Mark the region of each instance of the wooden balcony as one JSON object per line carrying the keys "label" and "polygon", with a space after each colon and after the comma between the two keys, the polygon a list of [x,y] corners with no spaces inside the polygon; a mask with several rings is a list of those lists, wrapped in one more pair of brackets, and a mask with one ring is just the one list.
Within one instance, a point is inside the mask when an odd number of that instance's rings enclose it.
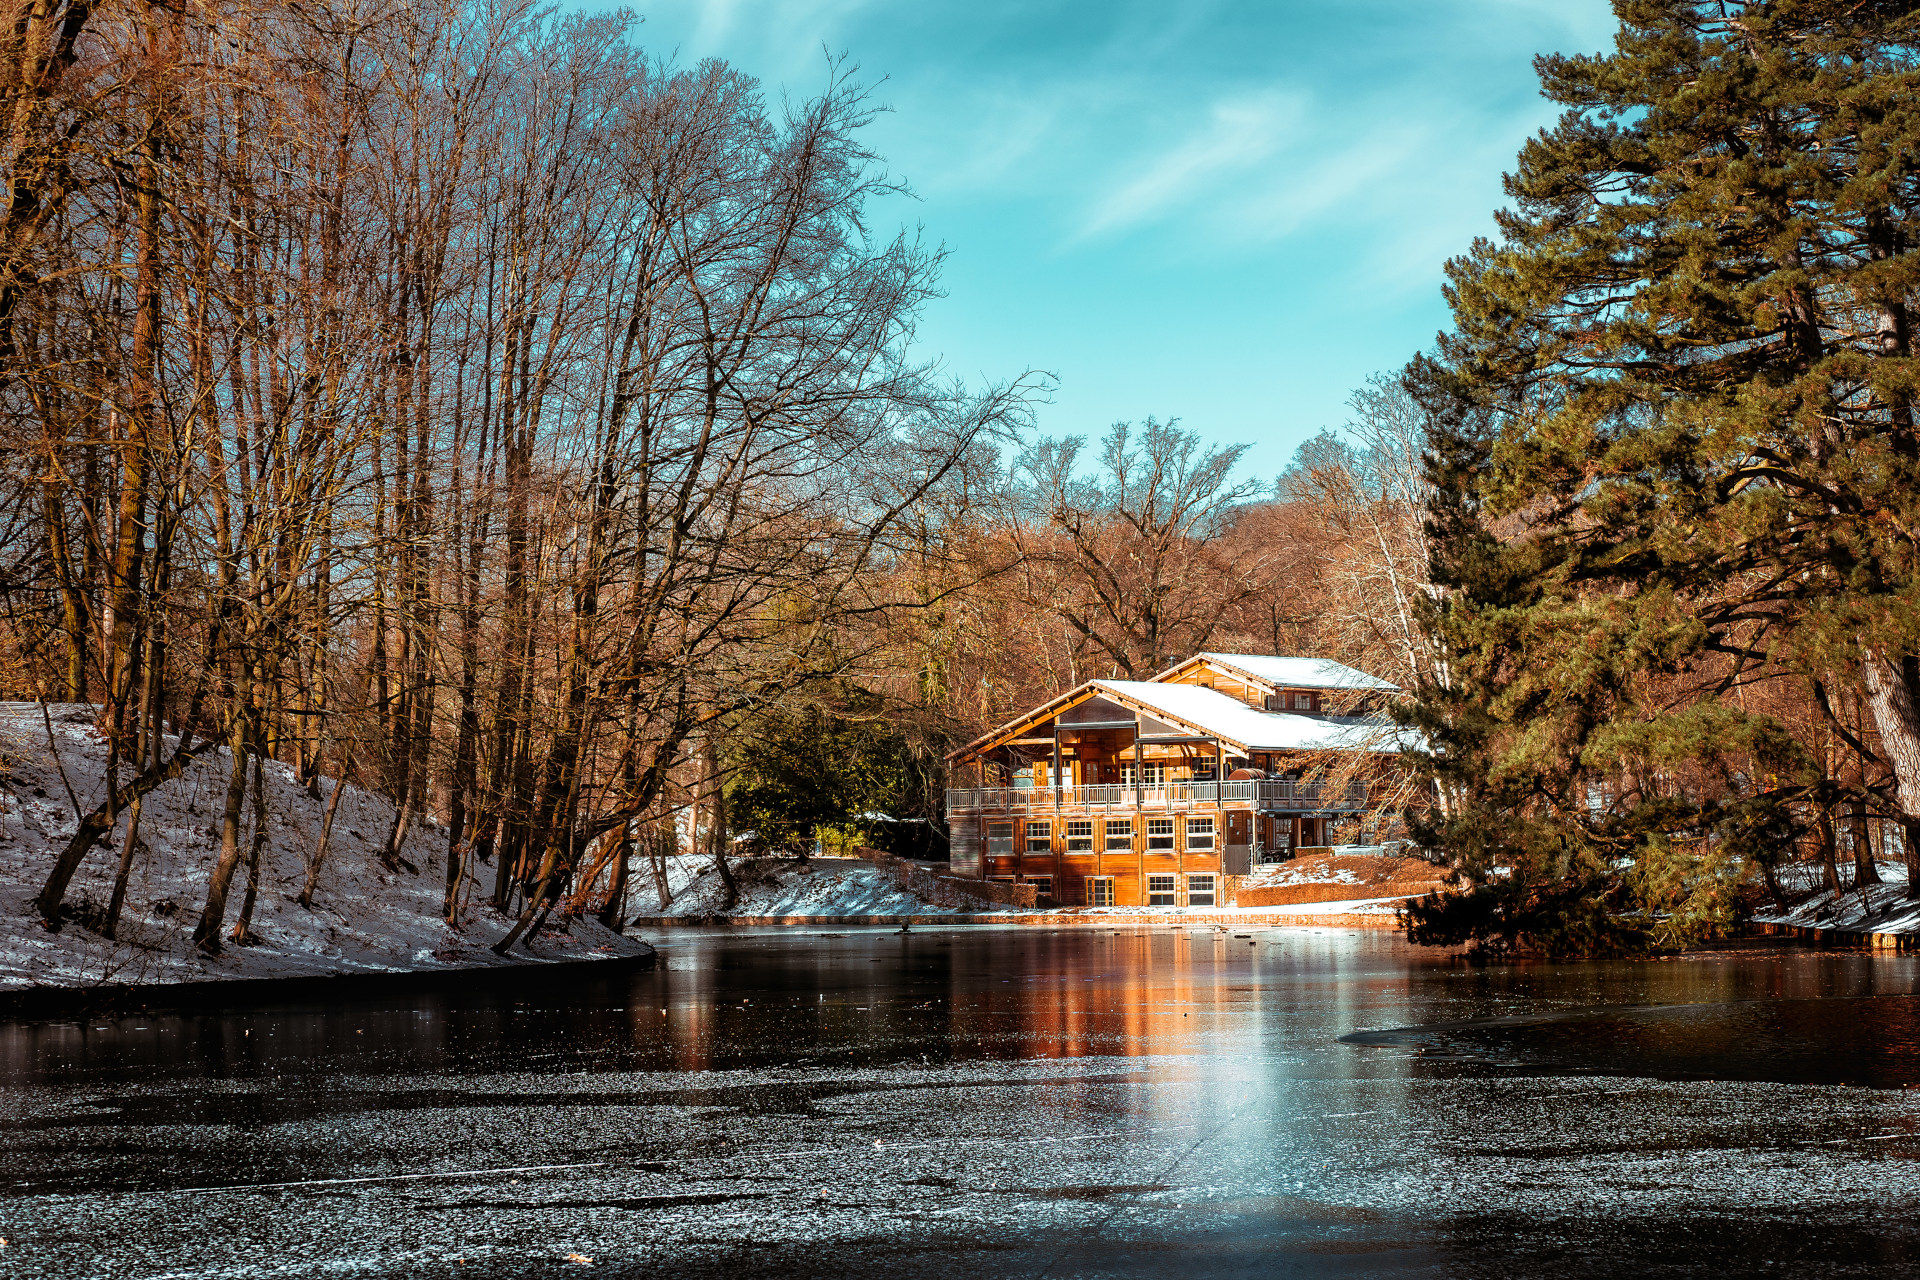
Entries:
{"label": "wooden balcony", "polygon": [[1049,813],[1068,810],[1097,812],[1107,810],[1174,812],[1201,807],[1229,807],[1279,813],[1328,813],[1365,811],[1369,804],[1369,790],[1363,783],[1344,786],[1276,779],[1258,779],[1218,782],[1178,782],[1140,789],[1121,784],[1050,788],[1001,788],[947,789],[946,804],[948,815]]}

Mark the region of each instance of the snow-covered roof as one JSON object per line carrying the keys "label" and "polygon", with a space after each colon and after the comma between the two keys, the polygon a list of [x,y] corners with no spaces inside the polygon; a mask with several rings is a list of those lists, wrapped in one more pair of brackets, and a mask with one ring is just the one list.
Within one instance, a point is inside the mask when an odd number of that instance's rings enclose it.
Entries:
{"label": "snow-covered roof", "polygon": [[1094,680],[1091,685],[1208,734],[1236,743],[1249,750],[1337,750],[1394,753],[1411,743],[1410,737],[1386,721],[1355,717],[1314,717],[1258,710],[1216,690],[1196,686],[1148,681]]}
{"label": "snow-covered roof", "polygon": [[[1202,652],[1192,660],[1205,660],[1236,669],[1278,687],[1394,692],[1398,686],[1330,659],[1309,657]],[[1183,662],[1175,671],[1187,665]]]}

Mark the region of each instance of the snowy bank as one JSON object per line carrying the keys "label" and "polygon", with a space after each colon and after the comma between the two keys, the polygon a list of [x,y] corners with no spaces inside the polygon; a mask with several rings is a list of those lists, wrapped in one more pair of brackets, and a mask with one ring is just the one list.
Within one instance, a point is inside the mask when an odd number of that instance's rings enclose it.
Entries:
{"label": "snowy bank", "polygon": [[984,904],[938,905],[904,888],[887,869],[859,858],[816,857],[803,861],[786,857],[758,857],[742,860],[731,867],[740,892],[737,903],[727,907],[725,882],[707,857],[670,859],[670,899],[662,905],[644,872],[635,874],[629,909],[637,914],[689,917],[755,917],[962,916],[982,911],[1011,912],[1023,910]]}
{"label": "snowy bank", "polygon": [[[30,905],[56,855],[77,828],[78,817],[105,797],[105,749],[90,707],[25,704],[0,704],[0,993],[38,987],[79,987],[407,972],[646,955],[648,947],[586,919],[544,931],[510,960],[490,952],[512,923],[486,907],[469,907],[457,929],[440,918],[446,855],[446,831],[432,824],[416,825],[401,854],[417,871],[388,871],[376,858],[393,818],[390,803],[350,785],[341,795],[311,911],[297,904],[334,782],[323,781],[319,799],[310,796],[283,764],[264,763],[267,834],[250,942],[207,957],[190,945],[214,860],[229,757],[224,749],[209,750],[144,798],[140,842],[116,939],[107,939],[80,922],[102,917],[115,874],[124,826],[90,853],[65,896],[71,917],[57,933],[46,929]],[[238,870],[227,912],[228,931],[239,916],[247,871]],[[253,838],[249,800],[242,848]]]}
{"label": "snowy bank", "polygon": [[[1836,893],[1822,886],[1823,870],[1818,864],[1797,864],[1780,870],[1778,877],[1792,900],[1787,904],[1770,904],[1752,913],[1752,923],[1855,933],[1902,934],[1920,932],[1920,900],[1913,897],[1905,866],[1896,862],[1879,862],[1876,867],[1884,883],[1843,889]],[[1841,866],[1842,875],[1851,878],[1851,865]],[[1797,897],[1793,891],[1804,884],[1805,897]]]}

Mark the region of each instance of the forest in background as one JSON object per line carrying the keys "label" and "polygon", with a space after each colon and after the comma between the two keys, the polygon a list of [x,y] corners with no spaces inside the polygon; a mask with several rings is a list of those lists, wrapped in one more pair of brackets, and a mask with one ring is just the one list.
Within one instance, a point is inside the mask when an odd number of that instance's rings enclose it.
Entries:
{"label": "forest in background", "polygon": [[1239,475],[1240,448],[1210,446],[1171,421],[1118,425],[1099,442],[1036,436],[1044,375],[965,387],[912,344],[916,317],[938,297],[941,252],[911,231],[886,232],[904,188],[862,140],[878,105],[854,69],[828,62],[817,95],[785,100],[720,61],[680,67],[650,57],[627,16],[559,16],[528,4],[152,6],[63,0],[17,6],[5,57],[7,199],[0,231],[0,696],[97,705],[110,756],[106,795],[48,870],[34,908],[54,928],[82,860],[117,856],[116,907],[138,857],[141,798],[199,754],[224,747],[230,766],[195,940],[218,950],[269,758],[289,765],[317,798],[331,776],[388,798],[390,863],[426,816],[446,825],[444,910],[454,919],[469,878],[525,929],[554,907],[620,899],[629,867],[691,838],[723,855],[740,818],[803,848],[819,825],[867,808],[938,821],[941,754],[1028,703],[1092,675],[1142,675],[1202,647],[1327,653],[1411,685],[1425,660],[1413,607],[1422,574],[1418,419],[1391,382],[1356,397],[1356,434],[1318,438],[1277,484]]}

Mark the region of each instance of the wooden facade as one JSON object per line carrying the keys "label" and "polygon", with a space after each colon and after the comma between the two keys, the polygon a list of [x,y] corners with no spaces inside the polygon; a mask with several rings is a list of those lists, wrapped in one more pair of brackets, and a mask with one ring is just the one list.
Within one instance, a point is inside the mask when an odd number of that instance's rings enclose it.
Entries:
{"label": "wooden facade", "polygon": [[[1221,876],[1245,874],[1258,862],[1282,859],[1303,846],[1332,843],[1370,814],[1373,789],[1366,780],[1391,767],[1393,731],[1376,712],[1392,686],[1334,664],[1255,656],[1202,654],[1148,681],[1091,681],[984,736],[948,758],[954,777],[978,782],[946,793],[954,870],[960,874],[1038,884],[1043,898],[1061,905],[1211,908],[1221,903]],[[1360,781],[1337,787],[1302,776],[1340,751],[1366,753]]]}

